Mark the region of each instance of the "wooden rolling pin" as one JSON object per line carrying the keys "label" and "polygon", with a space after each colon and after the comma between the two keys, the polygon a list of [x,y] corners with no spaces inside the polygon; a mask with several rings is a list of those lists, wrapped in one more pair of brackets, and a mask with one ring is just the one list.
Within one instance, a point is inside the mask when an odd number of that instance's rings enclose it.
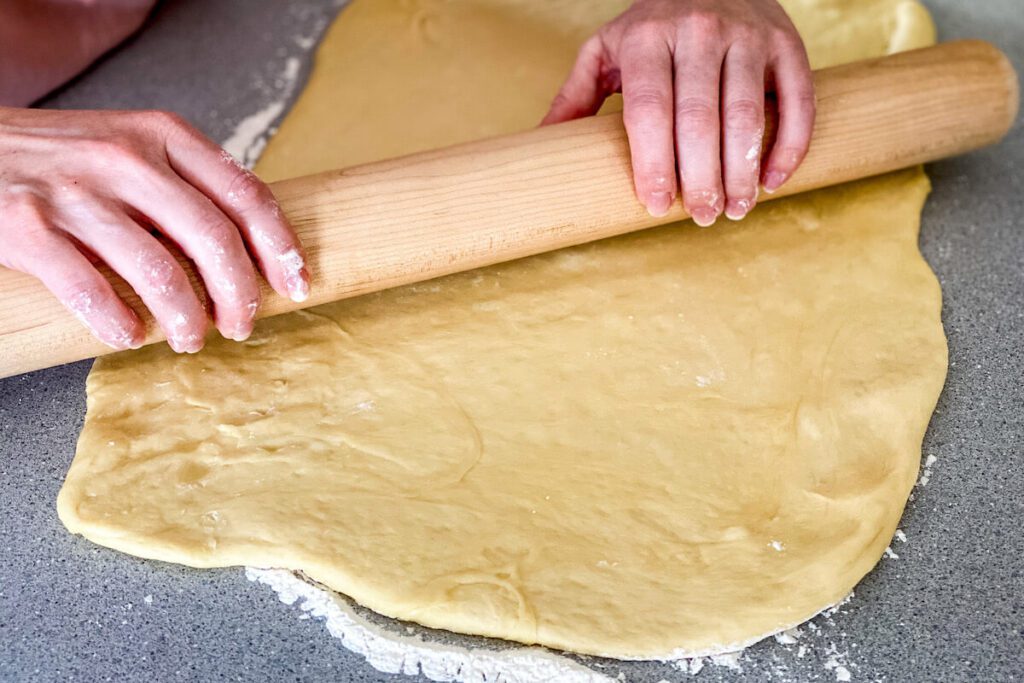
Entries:
{"label": "wooden rolling pin", "polygon": [[[619,115],[608,115],[277,183],[271,187],[307,247],[314,284],[310,298],[301,306],[279,296],[264,285],[262,317],[449,274],[684,219],[679,201],[668,217],[652,218],[634,196],[626,135]],[[1009,60],[994,46],[981,41],[961,41],[815,72],[818,118],[809,153],[796,175],[776,194],[762,197],[762,201],[871,176],[966,152],[998,141],[1011,127],[1018,109],[1018,80]],[[0,268],[0,377],[109,353],[110,349],[92,337],[35,278]],[[164,339],[136,295],[121,279],[106,270],[121,296],[147,321],[149,343]],[[195,284],[194,269],[185,263]]]}

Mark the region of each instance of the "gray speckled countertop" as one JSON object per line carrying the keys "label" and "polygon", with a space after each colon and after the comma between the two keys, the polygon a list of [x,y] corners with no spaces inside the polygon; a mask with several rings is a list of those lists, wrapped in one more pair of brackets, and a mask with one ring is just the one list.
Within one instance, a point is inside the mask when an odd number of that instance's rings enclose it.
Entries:
{"label": "gray speckled countertop", "polygon": [[[934,189],[925,211],[920,245],[942,284],[951,365],[947,383],[925,441],[924,454],[934,456],[925,485],[918,485],[901,524],[907,541],[893,543],[898,559],[884,559],[857,589],[855,598],[830,617],[819,617],[797,646],[766,641],[745,651],[738,670],[709,664],[696,677],[701,680],[836,680],[836,662],[849,669],[854,680],[1014,680],[1024,678],[1024,334],[1024,132],[1020,122],[1002,146],[929,167]],[[241,569],[197,570],[122,555],[67,534],[56,517],[55,500],[84,415],[84,385],[88,361],[0,381],[0,680],[409,680],[382,674],[333,639],[319,622],[278,601],[273,591],[247,581]],[[287,94],[289,82],[281,76],[290,57],[301,59],[300,81],[309,68],[310,47],[343,2],[304,0],[174,0],[165,3],[146,30],[46,103],[61,108],[165,108],[181,112],[216,140],[227,140],[241,120]],[[1002,46],[1024,71],[1024,0],[928,0],[943,38],[982,37]],[[681,681],[689,676],[668,664],[587,661],[592,667],[629,681]]]}

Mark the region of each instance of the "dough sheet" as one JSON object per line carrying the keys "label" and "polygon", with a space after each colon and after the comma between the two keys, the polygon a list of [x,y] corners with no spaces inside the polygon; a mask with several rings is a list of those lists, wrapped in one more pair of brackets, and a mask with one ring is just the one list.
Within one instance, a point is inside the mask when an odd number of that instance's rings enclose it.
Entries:
{"label": "dough sheet", "polygon": [[[201,567],[243,565],[293,568],[383,614],[439,628],[621,658],[666,658],[730,650],[796,624],[843,598],[878,561],[892,537],[918,470],[922,438],[945,378],[946,357],[938,283],[917,249],[918,219],[930,185],[916,169],[761,205],[745,220],[704,229],[682,223],[264,320],[245,344],[211,338],[203,354],[179,357],[162,345],[100,358],[89,377],[87,419],[57,507],[68,530],[134,555]],[[584,38],[627,4],[609,0],[354,0],[328,32],[308,86],[257,169],[270,180],[530,127],[539,121]],[[787,3],[818,67],[934,41],[932,23],[916,1],[794,0]]]}

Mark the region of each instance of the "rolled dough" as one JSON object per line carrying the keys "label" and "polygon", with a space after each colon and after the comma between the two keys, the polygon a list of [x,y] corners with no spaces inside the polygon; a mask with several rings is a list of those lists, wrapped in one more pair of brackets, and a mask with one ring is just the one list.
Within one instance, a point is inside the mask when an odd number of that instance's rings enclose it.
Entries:
{"label": "rolled dough", "polygon": [[[297,569],[383,614],[436,627],[621,658],[665,658],[729,650],[800,622],[843,597],[880,558],[896,526],[917,471],[922,437],[945,377],[946,357],[938,284],[917,250],[918,221],[929,183],[921,170],[912,170],[761,206],[746,220],[701,230],[688,222],[266,320],[246,344],[212,338],[203,354],[181,357],[157,346],[99,359],[89,377],[87,419],[57,507],[67,529],[124,552],[200,567],[246,565]],[[584,37],[627,4],[622,0],[463,0],[357,0],[344,10],[320,49],[311,82],[258,167],[267,179],[309,172],[531,126],[538,122]],[[818,66],[928,43],[935,37],[928,16],[917,3],[893,0],[795,0],[787,2]]]}

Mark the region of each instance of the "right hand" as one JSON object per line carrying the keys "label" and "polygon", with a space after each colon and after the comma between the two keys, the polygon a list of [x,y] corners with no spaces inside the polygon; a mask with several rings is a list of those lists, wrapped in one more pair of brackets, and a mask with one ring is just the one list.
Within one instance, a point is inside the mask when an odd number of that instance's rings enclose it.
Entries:
{"label": "right hand", "polygon": [[299,302],[308,298],[309,282],[302,247],[266,185],[178,116],[162,112],[47,111],[0,108],[0,265],[35,276],[100,339],[115,349],[138,348],[145,339],[144,325],[93,264],[101,259],[136,291],[176,351],[194,353],[202,348],[208,325],[208,314],[177,260],[151,233],[152,228],[171,240],[195,263],[212,303],[214,323],[223,336],[240,341],[250,336],[261,300],[253,258],[274,290]]}
{"label": "right hand", "polygon": [[[814,84],[805,48],[796,29],[777,0],[636,0],[628,10],[601,29],[581,47],[577,62],[542,123],[556,123],[596,113],[608,95],[619,90],[623,96],[623,119],[629,139],[636,194],[654,216],[666,216],[680,191],[687,211],[698,225],[711,225],[723,211],[732,220],[742,219],[756,204],[760,179],[766,192],[774,192],[793,175],[808,150],[815,118]],[[761,148],[764,129],[764,97],[767,83],[779,95],[779,125],[776,138],[761,169]]]}

